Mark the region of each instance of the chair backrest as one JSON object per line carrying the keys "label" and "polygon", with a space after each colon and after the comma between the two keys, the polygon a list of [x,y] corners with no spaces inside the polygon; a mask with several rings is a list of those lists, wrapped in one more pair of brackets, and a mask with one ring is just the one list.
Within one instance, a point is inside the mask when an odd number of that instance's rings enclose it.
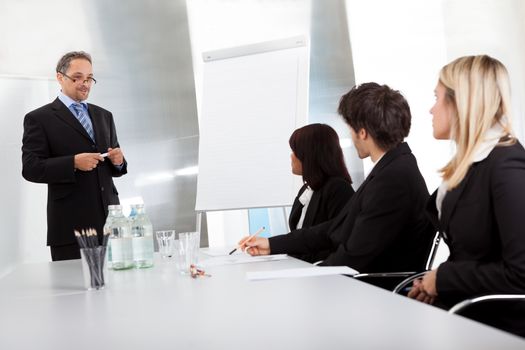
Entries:
{"label": "chair backrest", "polygon": [[433,266],[441,240],[441,236],[440,236],[439,232],[437,232],[434,237],[432,246],[431,247],[425,268],[427,270],[431,270]]}
{"label": "chair backrest", "polygon": [[407,294],[411,287],[414,280],[423,276],[427,271],[432,269],[434,266],[442,238],[439,232],[436,232],[430,249],[425,267],[425,271],[418,273],[413,274],[409,276],[396,285],[394,289],[393,288],[393,293],[398,294]]}
{"label": "chair backrest", "polygon": [[447,260],[450,254],[449,248],[447,244],[443,244],[443,240],[442,236],[438,233],[436,233],[432,247],[429,253],[428,260],[426,265],[426,269],[429,270],[435,269],[437,267],[443,262]]}

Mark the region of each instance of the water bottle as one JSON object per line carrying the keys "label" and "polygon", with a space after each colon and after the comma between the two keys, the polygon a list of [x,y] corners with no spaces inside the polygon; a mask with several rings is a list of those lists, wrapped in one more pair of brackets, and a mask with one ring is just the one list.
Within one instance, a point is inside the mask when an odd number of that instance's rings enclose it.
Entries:
{"label": "water bottle", "polygon": [[145,212],[144,205],[142,204],[135,204],[131,206],[131,212],[130,216],[132,240],[133,254],[134,266],[137,268],[145,268],[153,266],[153,255],[154,251],[153,234],[153,230],[151,222]]}
{"label": "water bottle", "polygon": [[133,267],[132,242],[130,225],[128,219],[123,214],[121,205],[109,205],[108,208],[109,211],[104,228],[104,233],[109,234],[108,249],[108,267],[117,270],[128,269]]}

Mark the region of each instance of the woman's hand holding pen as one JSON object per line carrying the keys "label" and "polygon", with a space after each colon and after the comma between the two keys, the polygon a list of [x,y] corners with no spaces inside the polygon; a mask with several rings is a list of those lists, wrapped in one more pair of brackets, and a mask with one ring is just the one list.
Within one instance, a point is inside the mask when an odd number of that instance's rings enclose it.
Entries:
{"label": "woman's hand holding pen", "polygon": [[238,244],[241,250],[253,256],[262,255],[269,255],[271,252],[268,238],[256,237],[251,238],[253,239],[248,239],[253,236],[246,236],[240,240]]}

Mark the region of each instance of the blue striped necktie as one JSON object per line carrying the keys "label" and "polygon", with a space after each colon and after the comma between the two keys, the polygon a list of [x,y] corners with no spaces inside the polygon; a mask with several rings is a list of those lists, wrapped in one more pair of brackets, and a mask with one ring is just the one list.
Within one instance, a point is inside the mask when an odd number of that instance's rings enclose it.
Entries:
{"label": "blue striped necktie", "polygon": [[85,129],[93,141],[95,141],[94,132],[92,125],[92,123],[89,117],[84,110],[83,106],[79,103],[73,103],[72,106],[76,113],[76,116],[78,120],[82,125]]}

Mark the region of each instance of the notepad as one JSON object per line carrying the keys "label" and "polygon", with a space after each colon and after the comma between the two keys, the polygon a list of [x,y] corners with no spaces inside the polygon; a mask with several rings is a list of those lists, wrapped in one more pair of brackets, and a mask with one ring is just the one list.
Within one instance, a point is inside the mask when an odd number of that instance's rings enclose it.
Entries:
{"label": "notepad", "polygon": [[245,254],[233,254],[235,255],[219,256],[214,257],[205,260],[198,264],[204,267],[237,264],[253,263],[258,262],[265,262],[283,260],[288,258],[287,254],[282,254],[259,256],[252,256]]}
{"label": "notepad", "polygon": [[246,278],[251,281],[274,279],[309,277],[317,276],[336,275],[354,275],[359,272],[347,266],[315,266],[311,267],[279,270],[260,271],[246,272]]}

